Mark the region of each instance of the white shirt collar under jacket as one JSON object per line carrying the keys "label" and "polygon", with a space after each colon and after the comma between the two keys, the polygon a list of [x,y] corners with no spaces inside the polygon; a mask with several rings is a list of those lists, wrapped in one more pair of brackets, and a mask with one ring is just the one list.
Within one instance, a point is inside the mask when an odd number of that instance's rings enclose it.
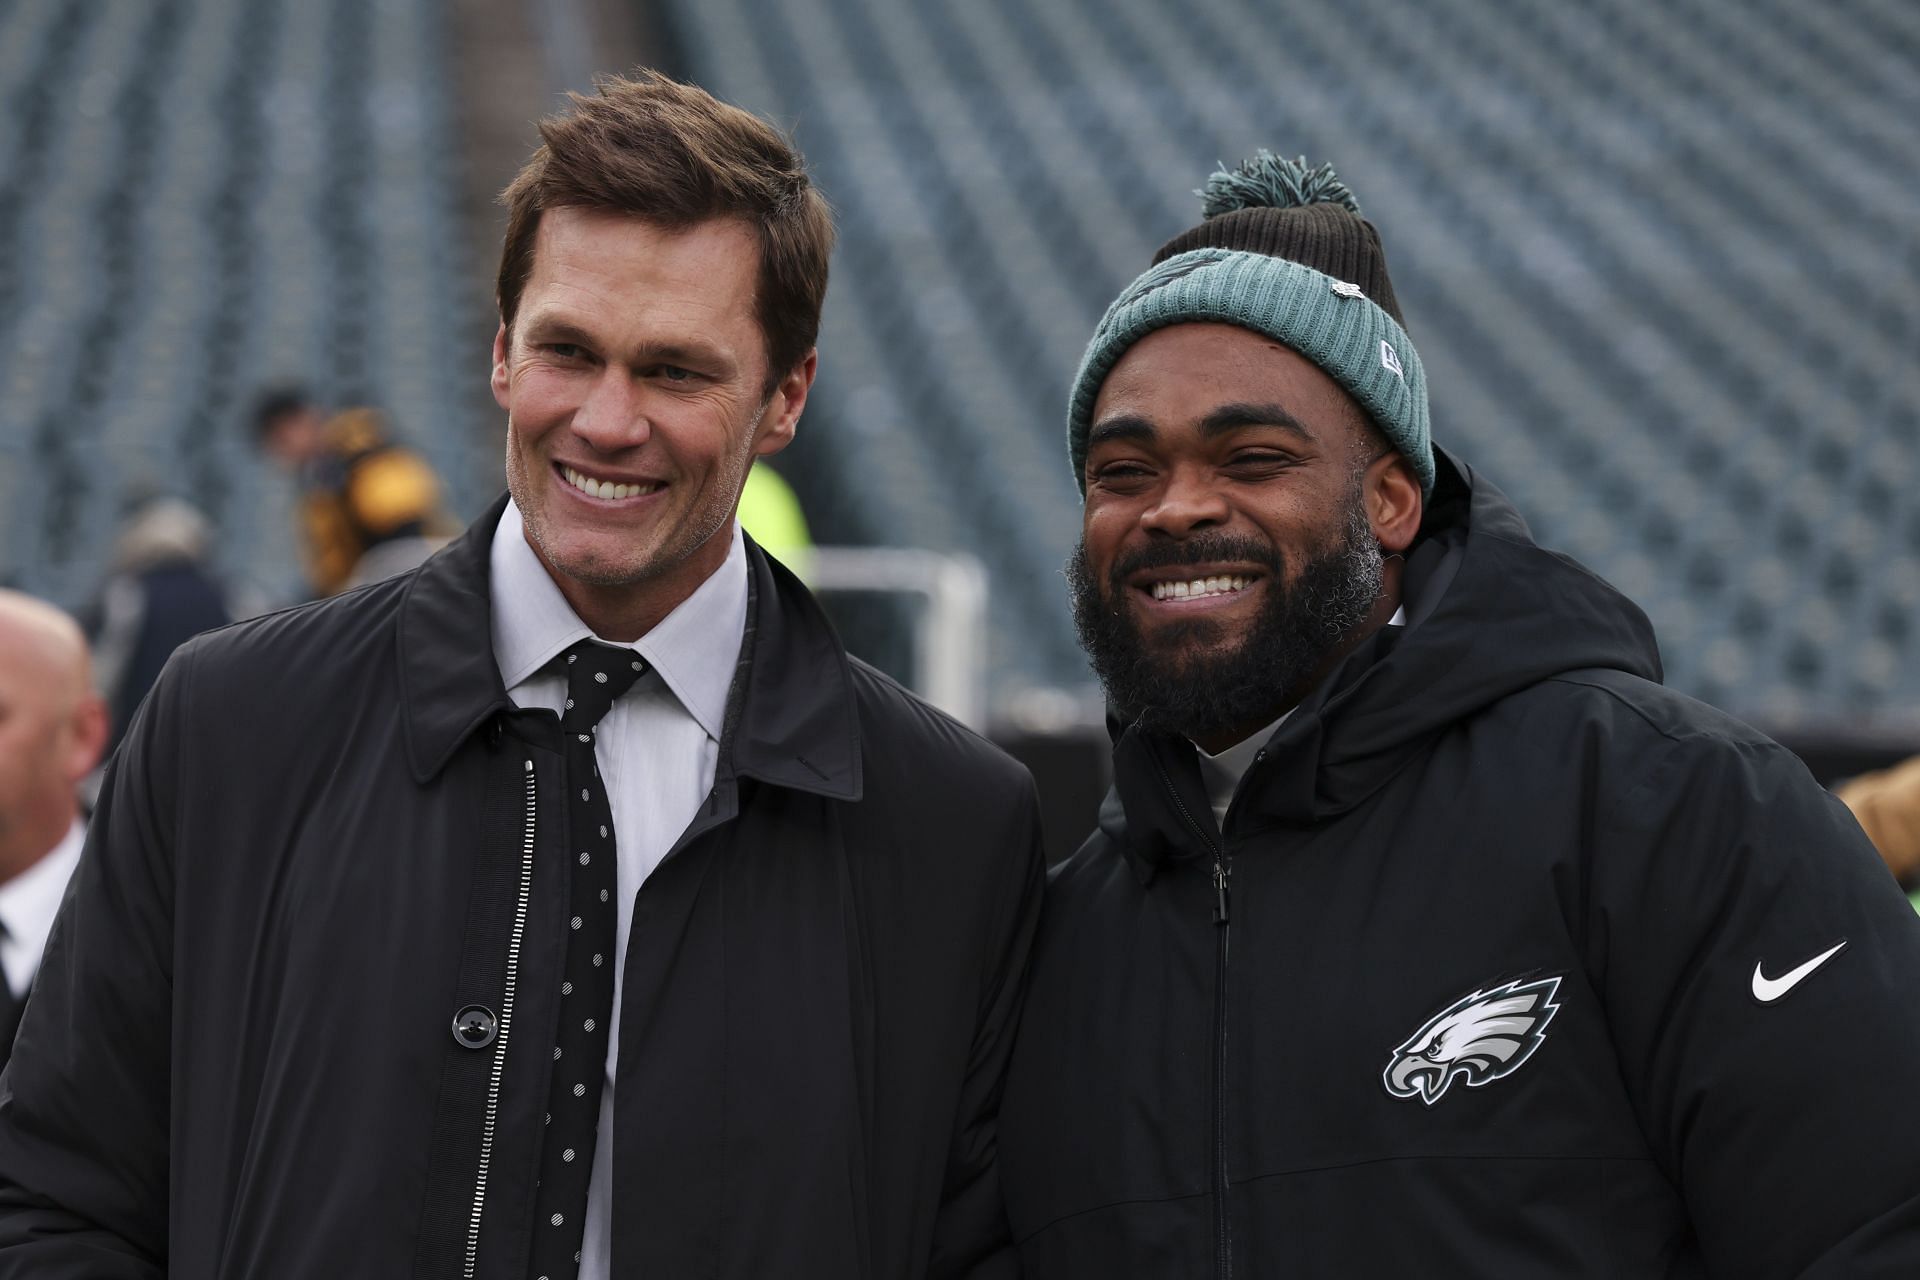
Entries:
{"label": "white shirt collar under jacket", "polygon": [[[643,638],[628,646],[638,651],[688,712],[712,739],[719,740],[748,610],[745,542],[736,520],[725,562]],[[510,500],[502,515],[491,546],[492,622],[495,657],[506,689],[513,690],[574,642],[594,637],[590,628],[579,619],[525,538],[523,518]]]}
{"label": "white shirt collar under jacket", "polygon": [[61,842],[33,865],[0,886],[0,920],[6,924],[7,936],[0,939],[0,969],[15,997],[24,997],[30,988],[55,917],[83,850],[86,826],[76,819]]}

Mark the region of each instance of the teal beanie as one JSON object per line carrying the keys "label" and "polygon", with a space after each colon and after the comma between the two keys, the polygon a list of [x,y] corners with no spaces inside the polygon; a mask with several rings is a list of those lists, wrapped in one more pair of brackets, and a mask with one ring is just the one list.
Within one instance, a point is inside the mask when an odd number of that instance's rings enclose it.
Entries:
{"label": "teal beanie", "polygon": [[1169,242],[1158,262],[1130,284],[1104,314],[1079,366],[1069,403],[1068,445],[1076,480],[1084,493],[1086,444],[1095,400],[1108,373],[1135,342],[1160,328],[1191,322],[1225,322],[1271,338],[1310,360],[1342,386],[1366,412],[1391,445],[1407,458],[1428,497],[1435,477],[1425,376],[1419,356],[1401,323],[1376,233],[1328,165],[1309,170],[1302,161],[1281,160],[1263,151],[1237,171],[1216,174],[1201,194],[1207,198],[1208,221]]}

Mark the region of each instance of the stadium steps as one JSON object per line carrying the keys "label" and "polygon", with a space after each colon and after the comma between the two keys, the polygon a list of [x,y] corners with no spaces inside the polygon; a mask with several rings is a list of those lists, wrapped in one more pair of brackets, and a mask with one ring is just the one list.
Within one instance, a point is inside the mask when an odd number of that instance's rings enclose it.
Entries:
{"label": "stadium steps", "polygon": [[[1060,407],[1084,338],[1110,295],[1198,211],[1190,192],[1210,167],[1263,145],[1335,161],[1379,225],[1434,388],[1436,434],[1512,493],[1545,541],[1571,551],[1642,600],[1662,636],[1671,684],[1757,716],[1920,714],[1920,671],[1903,659],[1920,602],[1920,518],[1906,498],[1920,469],[1919,390],[1908,376],[1920,279],[1920,140],[1906,124],[1920,108],[1920,11],[1897,0],[1853,0],[1812,11],[1784,0],[1679,0],[1656,11],[1622,0],[1574,6],[1471,0],[1438,11],[1410,0],[1362,0],[1340,7],[1202,0],[1176,9],[1146,0],[988,0],[965,8],[872,0],[676,0],[690,72],[717,89],[794,124],[847,229],[830,310],[814,461],[829,488],[867,504],[867,536],[976,550],[995,570],[998,663],[1005,686],[1075,680],[1054,569],[1071,538],[1076,496],[1057,461]],[[951,483],[958,521],[860,497],[860,453],[896,431],[895,482],[921,494]],[[885,301],[906,286],[939,292],[954,330],[929,332],[927,316]],[[855,426],[870,410],[925,392],[917,414]]]}
{"label": "stadium steps", "polygon": [[0,159],[8,179],[0,199],[0,350],[0,576],[69,606],[84,601],[100,580],[126,499],[159,488],[198,502],[219,525],[222,568],[272,595],[287,596],[297,582],[287,483],[254,454],[243,419],[256,389],[267,380],[299,378],[326,396],[379,402],[449,480],[456,508],[471,512],[498,486],[498,442],[475,357],[488,336],[483,292],[470,278],[455,204],[457,144],[451,117],[443,3],[362,0],[21,0],[0,10]]}

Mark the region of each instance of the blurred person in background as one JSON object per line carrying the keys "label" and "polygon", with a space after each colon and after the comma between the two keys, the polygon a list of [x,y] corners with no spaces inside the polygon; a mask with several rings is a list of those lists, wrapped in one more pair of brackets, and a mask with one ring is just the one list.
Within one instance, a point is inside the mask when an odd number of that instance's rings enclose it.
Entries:
{"label": "blurred person in background", "polygon": [[808,524],[798,498],[791,486],[779,472],[764,462],[759,462],[749,472],[741,497],[738,516],[741,525],[760,547],[804,581],[809,577],[814,546]]}
{"label": "blurred person in background", "polygon": [[92,646],[96,684],[108,701],[111,727],[107,750],[110,756],[124,735],[134,713],[174,650],[191,637],[234,620],[227,591],[210,564],[213,529],[200,510],[176,497],[156,496],[139,498],[115,538],[111,572],[81,620]]}
{"label": "blurred person in background", "polygon": [[1787,750],[1715,710],[1664,689],[1652,628],[1637,607],[1574,562],[1534,545],[1520,516],[1488,479],[1431,445],[1424,371],[1401,318],[1377,233],[1334,173],[1264,154],[1206,184],[1206,220],[1174,239],[1108,309],[1088,346],[1069,401],[1069,452],[1084,495],[1083,538],[1067,575],[1082,641],[1109,695],[1115,785],[1096,832],[1052,877],[1000,1128],[1003,1182],[1029,1277],[1920,1276],[1919,924],[1852,819]]}
{"label": "blurred person in background", "polygon": [[8,1062],[22,1010],[33,984],[57,909],[82,852],[85,832],[78,787],[100,759],[108,729],[105,705],[92,686],[86,645],[77,622],[54,606],[19,592],[0,587],[0,980],[0,1067]]}
{"label": "blurred person in background", "polygon": [[1860,775],[1837,786],[1836,794],[1848,806],[1902,887],[1910,891],[1920,890],[1920,757],[1913,757],[1889,768]]}
{"label": "blurred person in background", "polygon": [[116,759],[0,1103],[0,1275],[70,1278],[181,1276],[569,1278],[1009,1276],[1015,1271],[995,1167],[997,1108],[1042,887],[1038,803],[1024,768],[845,653],[807,590],[741,534],[735,512],[751,466],[790,443],[810,393],[833,228],[828,207],[779,130],[690,86],[645,74],[610,81],[540,127],[545,142],[510,186],[491,386],[506,415],[507,495],[446,550],[403,577],[194,639],[169,662]]}
{"label": "blurred person in background", "polygon": [[423,457],[391,440],[382,414],[364,405],[326,415],[304,389],[288,385],[263,392],[255,406],[253,422],[257,443],[270,458],[295,474],[301,491],[300,528],[311,593],[318,598],[402,572],[422,562],[457,530],[443,509],[439,480]]}

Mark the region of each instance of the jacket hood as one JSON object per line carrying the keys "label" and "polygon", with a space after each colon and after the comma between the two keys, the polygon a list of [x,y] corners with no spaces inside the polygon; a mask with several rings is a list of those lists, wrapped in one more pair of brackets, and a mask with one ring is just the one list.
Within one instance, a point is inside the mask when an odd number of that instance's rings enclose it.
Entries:
{"label": "jacket hood", "polygon": [[[1233,824],[1312,826],[1357,806],[1381,787],[1435,736],[1507,696],[1569,671],[1611,669],[1659,682],[1661,670],[1653,628],[1641,609],[1581,564],[1535,544],[1520,514],[1498,488],[1444,451],[1436,450],[1439,477],[1402,580],[1406,626],[1383,628],[1363,644],[1294,710],[1247,774]],[[1115,742],[1116,793],[1102,812],[1102,828],[1120,840],[1145,874],[1160,858],[1192,847],[1195,823],[1211,828],[1211,815],[1190,746],[1181,740],[1124,729]]]}
{"label": "jacket hood", "polygon": [[[803,585],[748,538],[749,605],[745,637],[728,702],[716,787],[742,776],[840,799],[859,799],[862,784],[858,714],[848,660],[829,622]],[[425,783],[440,771],[467,737],[483,728],[495,715],[512,710],[491,646],[490,547],[508,497],[502,495],[463,534],[428,560],[407,582],[400,608],[398,657],[409,760],[416,780]]]}

